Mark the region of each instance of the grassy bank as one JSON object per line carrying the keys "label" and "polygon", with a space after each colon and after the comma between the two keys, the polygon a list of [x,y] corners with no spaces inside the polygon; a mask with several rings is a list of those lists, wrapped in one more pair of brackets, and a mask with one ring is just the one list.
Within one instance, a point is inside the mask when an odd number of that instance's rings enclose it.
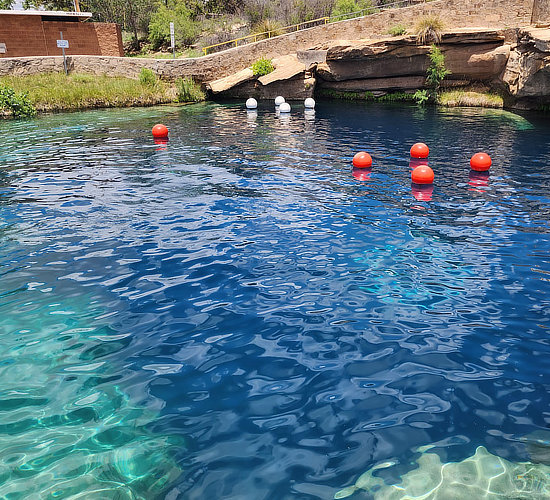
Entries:
{"label": "grassy bank", "polygon": [[405,92],[383,93],[374,93],[370,91],[355,92],[332,90],[334,89],[321,89],[316,93],[320,97],[332,99],[349,100],[358,100],[372,102],[416,102],[414,94]]}
{"label": "grassy bank", "polygon": [[[502,96],[488,91],[484,91],[463,89],[457,90],[441,91],[437,97],[437,101],[435,104],[448,107],[457,107],[461,106],[466,107],[503,108],[504,104]],[[414,93],[397,92],[393,93],[381,93],[377,94],[368,91],[364,92],[347,92],[328,89],[322,89],[317,93],[321,97],[333,99],[368,101],[371,102],[407,102],[418,103],[418,99]]]}
{"label": "grassy bank", "polygon": [[[0,85],[5,85],[12,88],[18,93],[27,93],[30,100],[39,112],[50,111],[60,111],[107,107],[147,106],[178,101],[178,92],[176,86],[156,79],[152,81],[144,82],[127,78],[76,74],[51,73],[26,76],[12,76],[0,78]],[[10,114],[4,109],[5,114]]]}
{"label": "grassy bank", "polygon": [[459,107],[457,106],[472,107],[499,108],[503,108],[504,104],[502,96],[489,92],[485,92],[462,90],[452,90],[450,91],[443,91],[439,96],[439,104],[450,107]]}

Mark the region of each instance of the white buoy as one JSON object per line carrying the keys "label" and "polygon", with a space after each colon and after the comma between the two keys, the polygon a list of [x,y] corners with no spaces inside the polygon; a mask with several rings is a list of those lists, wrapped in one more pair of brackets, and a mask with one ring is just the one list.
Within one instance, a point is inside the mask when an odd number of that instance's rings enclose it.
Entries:
{"label": "white buoy", "polygon": [[246,102],[246,108],[249,109],[256,109],[258,104],[257,103],[256,99],[252,98],[249,98]]}
{"label": "white buoy", "polygon": [[279,106],[279,111],[282,113],[290,113],[291,111],[291,107],[289,103],[285,102]]}
{"label": "white buoy", "polygon": [[315,100],[312,98],[306,98],[304,102],[305,109],[306,108],[311,109],[315,108]]}
{"label": "white buoy", "polygon": [[276,106],[279,106],[285,102],[285,98],[281,96],[277,96],[274,101]]}

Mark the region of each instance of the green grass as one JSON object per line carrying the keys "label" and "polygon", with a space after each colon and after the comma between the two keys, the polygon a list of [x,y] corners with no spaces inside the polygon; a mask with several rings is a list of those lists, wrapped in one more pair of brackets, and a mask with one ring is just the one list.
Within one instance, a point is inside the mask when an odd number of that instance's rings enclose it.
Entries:
{"label": "green grass", "polygon": [[394,37],[404,35],[407,33],[407,28],[404,24],[400,23],[395,25],[394,25],[387,30],[387,34],[388,34]]}
{"label": "green grass", "polygon": [[416,99],[412,93],[401,92],[387,93],[380,96],[375,96],[371,91],[361,92],[354,92],[340,91],[329,89],[321,89],[318,93],[319,96],[328,98],[346,100],[358,100],[376,102],[416,102]]}
{"label": "green grass", "polygon": [[451,90],[449,91],[443,91],[439,94],[438,101],[441,105],[450,107],[467,106],[474,107],[497,108],[503,108],[504,103],[503,99],[500,95],[492,93],[461,90]]}
{"label": "green grass", "polygon": [[177,93],[177,100],[180,102],[200,102],[206,100],[206,95],[199,84],[190,77],[187,77],[182,79],[181,78],[176,81]]}
{"label": "green grass", "polygon": [[[439,92],[437,99],[437,104],[450,107],[467,106],[475,106],[489,108],[503,108],[503,99],[500,95],[488,92],[483,92],[468,90],[451,90]],[[319,89],[318,96],[326,98],[348,100],[357,100],[373,102],[418,102],[418,96],[414,93],[397,92],[376,96],[371,92],[354,92],[338,91],[330,89]]]}
{"label": "green grass", "polygon": [[[143,50],[144,51],[133,53],[126,53],[124,57],[133,58],[140,58],[163,59],[173,59],[173,52],[158,52]],[[183,51],[175,51],[176,59],[185,58],[195,58],[200,57],[204,55],[202,51],[195,49],[190,48]]]}
{"label": "green grass", "polygon": [[143,84],[138,80],[134,80],[129,78],[72,74],[66,76],[62,73],[51,73],[26,76],[12,76],[0,78],[0,84],[8,85],[17,92],[27,92],[30,99],[38,111],[52,111],[82,109],[104,107],[144,106],[172,102],[176,101],[176,91],[174,86],[158,80],[153,84]]}

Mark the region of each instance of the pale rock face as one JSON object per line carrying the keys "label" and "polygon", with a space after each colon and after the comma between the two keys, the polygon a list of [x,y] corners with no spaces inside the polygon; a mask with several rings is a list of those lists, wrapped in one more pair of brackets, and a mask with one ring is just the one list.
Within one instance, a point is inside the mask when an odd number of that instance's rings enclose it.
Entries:
{"label": "pale rock face", "polygon": [[517,46],[512,52],[502,78],[510,94],[518,98],[541,98],[550,100],[550,29],[545,30],[537,29],[527,29],[520,32]]}
{"label": "pale rock face", "polygon": [[[351,41],[338,41],[328,47],[326,61],[318,65],[317,74],[322,80],[333,82],[355,80],[425,77],[429,61],[430,45],[417,45],[415,37],[406,36],[398,39]],[[505,44],[505,35],[498,30],[466,30],[443,34],[440,47],[445,56],[445,65],[452,72],[446,79],[453,80],[459,79],[476,81],[496,79],[505,68],[510,52],[510,46]]]}

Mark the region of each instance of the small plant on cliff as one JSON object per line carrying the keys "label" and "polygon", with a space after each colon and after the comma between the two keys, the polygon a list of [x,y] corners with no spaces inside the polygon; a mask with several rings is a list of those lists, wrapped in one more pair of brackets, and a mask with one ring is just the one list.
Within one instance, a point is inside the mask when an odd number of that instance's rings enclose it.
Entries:
{"label": "small plant on cliff", "polygon": [[271,60],[266,58],[261,58],[255,62],[252,66],[252,71],[255,76],[263,76],[268,74],[274,71],[275,69]]}
{"label": "small plant on cliff", "polygon": [[387,33],[392,36],[399,36],[403,35],[407,33],[407,27],[403,24],[400,23],[393,26],[389,29],[388,29]]}
{"label": "small plant on cliff", "polygon": [[419,106],[423,106],[429,100],[429,96],[428,91],[424,89],[425,90],[417,90],[413,95],[413,97]]}
{"label": "small plant on cliff", "polygon": [[0,84],[0,110],[6,110],[11,113],[15,117],[33,117],[36,113],[36,109],[26,93],[19,93],[9,86]]}
{"label": "small plant on cliff", "polygon": [[191,77],[187,77],[176,80],[177,93],[177,98],[178,102],[198,102],[206,100],[206,95],[199,84]]}
{"label": "small plant on cliff", "polygon": [[434,97],[439,88],[441,83],[445,77],[451,73],[445,66],[445,56],[436,45],[432,45],[429,55],[430,63],[426,72],[426,83],[431,91],[432,97]]}
{"label": "small plant on cliff", "polygon": [[157,78],[154,72],[150,69],[146,68],[142,68],[139,75],[139,79],[140,83],[144,86],[153,87],[155,86],[157,82]]}
{"label": "small plant on cliff", "polygon": [[434,15],[430,16],[425,16],[419,19],[415,27],[414,32],[417,35],[419,44],[424,45],[431,43],[435,43],[436,44],[441,42],[442,32],[444,28],[444,23],[438,16]]}

